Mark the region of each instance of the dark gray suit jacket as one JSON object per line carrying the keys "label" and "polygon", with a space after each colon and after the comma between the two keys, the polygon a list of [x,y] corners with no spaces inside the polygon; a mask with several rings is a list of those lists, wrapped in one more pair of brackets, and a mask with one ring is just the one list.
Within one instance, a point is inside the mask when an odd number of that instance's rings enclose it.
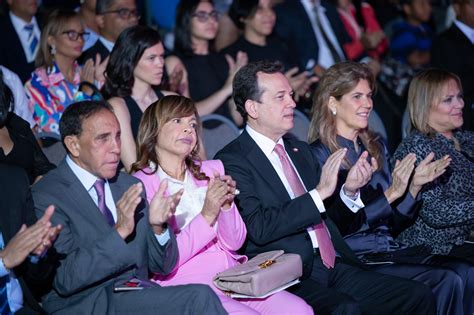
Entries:
{"label": "dark gray suit jacket", "polygon": [[[32,188],[37,216],[41,216],[48,205],[54,204],[56,209],[52,219],[53,224],[60,224],[64,227],[54,245],[60,256],[59,265],[53,284],[53,290],[43,298],[43,306],[47,311],[62,314],[115,314],[113,284],[119,280],[125,280],[134,276],[147,280],[149,271],[156,273],[165,274],[171,271],[177,260],[177,244],[173,234],[165,246],[159,245],[148,221],[148,209],[145,195],[142,196],[142,201],[137,208],[135,216],[136,223],[135,230],[124,242],[114,228],[108,225],[98,208],[86,190],[64,160],[56,169],[50,172]],[[137,183],[137,179],[120,171],[117,176],[109,181],[113,197],[116,203],[131,185]]]}

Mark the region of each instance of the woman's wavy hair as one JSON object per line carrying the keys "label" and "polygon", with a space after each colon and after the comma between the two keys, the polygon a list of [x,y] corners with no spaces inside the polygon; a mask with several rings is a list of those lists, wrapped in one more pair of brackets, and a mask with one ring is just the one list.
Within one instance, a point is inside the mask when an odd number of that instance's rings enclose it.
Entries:
{"label": "woman's wavy hair", "polygon": [[108,64],[105,71],[105,84],[103,89],[103,93],[107,99],[114,96],[123,97],[131,95],[134,82],[134,70],[143,54],[145,50],[161,42],[161,38],[158,31],[146,26],[139,25],[125,29],[118,38],[110,55]]}
{"label": "woman's wavy hair", "polygon": [[[201,131],[200,127],[201,125],[194,101],[183,96],[175,95],[168,95],[148,107],[144,113],[140,123],[137,139],[137,162],[132,165],[131,172],[143,171],[149,166],[151,162],[158,166],[160,165],[160,160],[156,150],[159,135],[164,125],[174,118],[177,118],[195,115],[197,120],[196,139],[196,145],[189,155],[186,157],[185,162],[187,167],[195,178],[199,180],[206,180],[210,179],[201,171],[201,161],[198,154],[200,148],[199,143],[199,135]],[[153,174],[157,172],[157,167],[147,174]]]}
{"label": "woman's wavy hair", "polygon": [[[321,78],[316,89],[313,102],[311,122],[308,135],[308,140],[310,143],[319,139],[325,145],[329,148],[332,153],[341,148],[337,141],[336,116],[332,114],[329,105],[330,97],[334,97],[338,102],[346,94],[356,87],[360,80],[366,80],[373,92],[375,89],[375,79],[369,67],[365,64],[353,62],[343,62],[334,65],[327,70]],[[366,128],[359,133],[359,137],[370,155],[376,159],[380,168],[383,164],[383,154],[382,149],[379,143],[379,136]],[[345,168],[351,167],[349,162],[346,158],[342,163]]]}
{"label": "woman's wavy hair", "polygon": [[433,135],[437,132],[429,126],[428,122],[429,114],[432,108],[438,105],[441,101],[445,86],[447,85],[450,80],[454,80],[457,84],[458,88],[462,93],[462,85],[458,76],[448,71],[439,69],[428,69],[421,72],[414,77],[409,85],[407,109],[408,109],[411,123],[410,125],[409,132],[416,130],[425,135]]}
{"label": "woman's wavy hair", "polygon": [[[195,13],[198,6],[201,2],[208,2],[213,5],[213,0],[181,0],[177,8],[176,18],[175,25],[175,30],[174,32],[175,36],[174,51],[179,54],[185,56],[190,56],[194,54],[192,46],[191,31],[191,25],[192,15]],[[209,49],[210,51],[214,49],[214,41],[209,42]]]}
{"label": "woman's wavy hair", "polygon": [[54,56],[51,52],[52,48],[49,44],[48,41],[49,36],[56,36],[60,34],[65,30],[65,26],[69,21],[73,19],[77,19],[83,23],[78,13],[70,9],[66,9],[56,9],[52,11],[47,15],[44,26],[42,30],[40,39],[38,52],[35,61],[35,66],[48,68],[53,66]]}

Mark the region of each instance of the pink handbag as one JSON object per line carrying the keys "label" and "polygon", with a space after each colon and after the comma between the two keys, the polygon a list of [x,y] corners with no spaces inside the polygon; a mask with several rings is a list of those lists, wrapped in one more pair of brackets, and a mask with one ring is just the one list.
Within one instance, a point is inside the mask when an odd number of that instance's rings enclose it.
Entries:
{"label": "pink handbag", "polygon": [[269,292],[285,285],[302,276],[302,264],[301,257],[297,254],[285,254],[283,250],[276,250],[259,254],[245,263],[233,267],[217,274],[213,280],[216,287],[229,294],[234,293],[255,297],[262,296]]}

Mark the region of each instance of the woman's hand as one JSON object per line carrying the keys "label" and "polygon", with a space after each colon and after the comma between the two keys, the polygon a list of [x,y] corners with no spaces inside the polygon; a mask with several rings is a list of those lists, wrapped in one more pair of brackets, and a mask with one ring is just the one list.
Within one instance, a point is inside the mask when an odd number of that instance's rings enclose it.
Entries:
{"label": "woman's hand", "polygon": [[153,228],[155,234],[159,234],[163,233],[164,229],[164,225],[174,214],[179,203],[184,190],[181,189],[173,195],[165,196],[168,185],[168,181],[166,179],[161,182],[159,188],[150,203],[149,210],[149,221]]}
{"label": "woman's hand", "polygon": [[239,51],[236,56],[235,60],[230,56],[229,55],[225,55],[229,68],[228,78],[227,79],[224,85],[224,89],[228,90],[229,96],[232,92],[232,83],[235,75],[240,68],[244,66],[248,63],[248,57],[246,53],[241,51]]}
{"label": "woman's hand", "polygon": [[222,206],[223,210],[229,210],[231,206],[234,199],[235,195],[239,193],[236,187],[236,183],[232,178],[230,175],[224,175],[219,178],[227,184],[227,198],[225,202],[224,202]]}
{"label": "woman's hand", "polygon": [[219,214],[220,210],[223,205],[228,199],[228,193],[229,189],[226,181],[221,180],[221,179],[218,175],[209,180],[208,187],[202,211],[201,212],[202,215],[211,227],[215,222]]}
{"label": "woman's hand", "polygon": [[432,181],[437,178],[445,172],[451,161],[451,158],[447,155],[437,160],[433,161],[434,157],[434,153],[432,152],[423,159],[415,169],[415,173],[412,180],[410,184],[409,190],[413,198],[415,198],[421,189],[423,185]]}
{"label": "woman's hand", "polygon": [[346,195],[351,197],[356,195],[359,189],[366,185],[370,180],[374,171],[378,169],[378,164],[375,158],[372,157],[370,163],[367,161],[368,153],[366,150],[361,155],[357,161],[351,168],[348,173],[344,186],[344,192]]}
{"label": "woman's hand", "polygon": [[384,193],[389,203],[391,203],[402,196],[405,192],[409,182],[409,180],[415,166],[416,158],[416,154],[410,153],[402,159],[402,161],[397,160],[395,167],[392,173],[392,184]]}
{"label": "woman's hand", "polygon": [[94,77],[95,81],[99,84],[98,89],[102,86],[105,81],[105,76],[104,74],[109,60],[109,56],[107,56],[101,63],[101,56],[97,52],[96,57],[94,71]]}
{"label": "woman's hand", "polygon": [[316,76],[308,77],[306,70],[298,74],[299,69],[297,67],[293,67],[293,68],[284,73],[289,82],[293,90],[297,96],[305,96],[309,89],[311,85],[320,79]]}
{"label": "woman's hand", "polygon": [[88,59],[84,65],[81,70],[80,77],[81,82],[85,82],[84,81],[94,84],[94,78],[95,68],[94,63],[92,59]]}

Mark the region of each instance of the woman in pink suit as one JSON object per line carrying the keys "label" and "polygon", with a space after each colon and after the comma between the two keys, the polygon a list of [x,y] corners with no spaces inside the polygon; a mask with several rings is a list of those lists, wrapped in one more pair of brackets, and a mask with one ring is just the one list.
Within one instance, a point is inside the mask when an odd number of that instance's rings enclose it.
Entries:
{"label": "woman in pink suit", "polygon": [[218,160],[200,161],[197,154],[199,150],[198,131],[199,122],[194,102],[182,96],[170,95],[149,106],[144,113],[138,133],[138,160],[132,167],[136,177],[142,180],[149,202],[158,191],[161,181],[166,181],[166,195],[182,190],[183,194],[174,214],[167,223],[176,234],[179,251],[179,260],[173,272],[165,277],[154,277],[155,281],[164,286],[198,283],[207,284],[213,288],[229,313],[260,314],[313,314],[312,309],[301,299],[285,291],[277,293],[265,299],[234,300],[228,297],[213,285],[212,280],[217,273],[247,260],[246,256],[237,255],[237,251],[244,243],[246,236],[246,228],[233,201],[236,190],[235,183],[230,176],[225,175],[222,163]]}

